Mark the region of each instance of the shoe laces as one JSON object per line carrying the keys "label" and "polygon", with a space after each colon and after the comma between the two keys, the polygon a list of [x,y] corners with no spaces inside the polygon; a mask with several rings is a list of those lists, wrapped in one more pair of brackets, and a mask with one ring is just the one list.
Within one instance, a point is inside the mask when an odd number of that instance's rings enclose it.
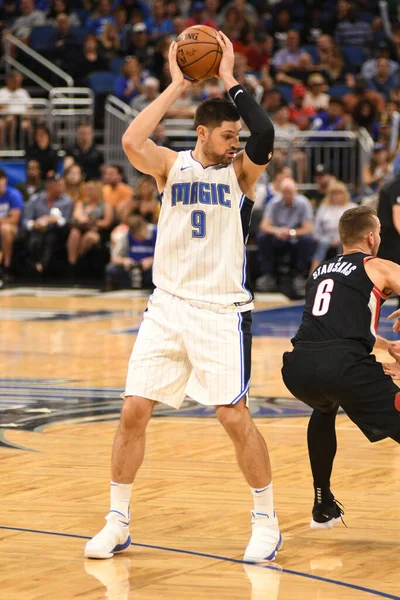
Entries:
{"label": "shoe laces", "polygon": [[344,505],[339,501],[334,498],[333,497],[333,502],[338,510],[340,518],[345,527],[347,527],[347,525],[344,520],[343,518],[344,512]]}

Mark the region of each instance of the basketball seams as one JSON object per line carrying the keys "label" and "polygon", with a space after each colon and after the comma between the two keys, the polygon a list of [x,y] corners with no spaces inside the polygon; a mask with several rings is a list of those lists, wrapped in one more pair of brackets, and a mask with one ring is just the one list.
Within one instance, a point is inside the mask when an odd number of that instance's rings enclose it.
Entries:
{"label": "basketball seams", "polygon": [[[214,52],[217,56],[219,54],[218,50],[210,50],[210,51],[198,58],[194,61],[192,63],[183,65],[181,68],[185,70],[191,66],[192,66],[198,62],[205,58]],[[215,58],[213,66],[214,66],[216,58]]]}
{"label": "basketball seams", "polygon": [[[202,33],[210,37],[215,40],[217,39],[217,37],[216,33],[213,35],[209,33],[203,29],[197,26],[191,26],[190,29],[193,29]],[[216,31],[215,29],[214,31]]]}
{"label": "basketball seams", "polygon": [[200,44],[201,45],[210,45],[214,47],[216,47],[216,44],[211,42],[197,41],[193,41],[189,40],[183,43],[180,42],[179,45],[179,49],[189,45],[192,46]]}
{"label": "basketball seams", "polygon": [[[203,80],[214,76],[213,71],[217,71],[219,62],[221,60],[223,53],[218,41],[216,30],[212,29],[208,32],[209,27],[199,25],[190,27],[181,34],[188,33],[186,39],[178,40],[178,52],[177,59],[179,67],[186,76],[194,80]],[[198,39],[189,39],[189,32],[193,32],[192,36]],[[204,40],[205,37],[212,38],[207,41]],[[204,60],[204,65],[200,64]],[[199,48],[195,49],[198,44]],[[208,50],[205,46],[210,47]],[[185,47],[189,47],[187,51]],[[214,52],[214,60],[212,55]],[[182,61],[180,59],[181,55]]]}
{"label": "basketball seams", "polygon": [[218,54],[216,51],[216,55],[214,61],[212,65],[209,69],[202,77],[202,79],[205,79],[208,74],[214,67],[215,63],[217,59]]}

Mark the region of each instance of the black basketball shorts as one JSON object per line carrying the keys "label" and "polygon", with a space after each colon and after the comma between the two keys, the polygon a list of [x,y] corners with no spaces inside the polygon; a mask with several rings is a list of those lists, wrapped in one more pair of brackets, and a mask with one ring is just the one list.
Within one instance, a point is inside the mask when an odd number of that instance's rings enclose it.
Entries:
{"label": "black basketball shorts", "polygon": [[312,408],[325,412],[331,411],[334,407],[341,406],[349,417],[372,443],[387,437],[397,436],[400,432],[400,388],[395,384],[390,376],[385,375],[381,364],[357,341],[338,341],[317,343],[297,342],[293,351],[284,353],[282,373],[284,383],[294,396]]}

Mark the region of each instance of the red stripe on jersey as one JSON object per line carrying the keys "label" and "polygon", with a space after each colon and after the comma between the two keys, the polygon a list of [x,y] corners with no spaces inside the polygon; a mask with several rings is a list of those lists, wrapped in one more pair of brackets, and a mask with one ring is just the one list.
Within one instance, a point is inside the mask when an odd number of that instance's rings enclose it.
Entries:
{"label": "red stripe on jersey", "polygon": [[375,315],[374,328],[375,334],[377,331],[380,314],[381,300],[381,298],[379,292],[379,291],[374,285],[374,287],[371,292],[375,297],[377,303]]}
{"label": "red stripe on jersey", "polygon": [[398,392],[395,397],[395,403],[394,401],[395,407],[400,413],[400,392]]}
{"label": "red stripe on jersey", "polygon": [[366,261],[367,263],[368,261],[373,259],[377,257],[371,255],[371,256],[364,257],[363,262],[365,266]]}
{"label": "red stripe on jersey", "polygon": [[392,295],[390,294],[386,294],[375,285],[374,286],[374,290],[376,290],[376,291],[382,299],[387,299]]}

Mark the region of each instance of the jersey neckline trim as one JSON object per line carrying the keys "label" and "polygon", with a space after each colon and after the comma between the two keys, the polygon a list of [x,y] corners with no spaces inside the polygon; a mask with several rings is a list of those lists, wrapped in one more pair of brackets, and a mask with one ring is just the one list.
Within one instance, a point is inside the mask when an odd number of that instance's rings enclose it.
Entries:
{"label": "jersey neckline trim", "polygon": [[200,165],[203,169],[204,170],[205,170],[210,167],[220,166],[218,165],[221,163],[217,163],[209,165],[206,167],[203,166],[201,162],[196,159],[195,158],[192,153],[193,152],[191,149],[190,154],[191,159]]}

